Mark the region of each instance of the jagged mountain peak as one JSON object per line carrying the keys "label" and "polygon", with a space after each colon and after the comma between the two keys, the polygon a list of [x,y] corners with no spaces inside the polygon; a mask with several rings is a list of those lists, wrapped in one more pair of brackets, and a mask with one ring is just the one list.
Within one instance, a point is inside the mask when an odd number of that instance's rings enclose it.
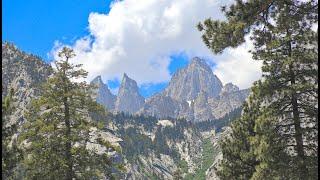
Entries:
{"label": "jagged mountain peak", "polygon": [[124,72],[121,84],[122,87],[122,85],[127,86],[127,85],[135,88],[136,86],[138,88],[136,81],[132,79],[125,73]]}
{"label": "jagged mountain peak", "polygon": [[195,57],[191,59],[191,61],[188,66],[190,67],[195,66],[202,67],[210,71],[211,71],[211,68],[210,67],[205,60],[198,57]]}
{"label": "jagged mountain peak", "polygon": [[124,72],[121,84],[119,90],[117,100],[115,106],[115,110],[117,111],[121,111],[130,113],[134,113],[136,112],[144,105],[145,99],[140,95],[138,86],[135,80],[132,79],[128,77],[129,76],[125,73]]}
{"label": "jagged mountain peak", "polygon": [[235,92],[239,91],[239,87],[230,82],[230,83],[225,84],[222,89],[220,94],[229,93]]}
{"label": "jagged mountain peak", "polygon": [[191,61],[188,66],[177,71],[173,76],[168,86],[165,91],[165,95],[169,96],[177,100],[182,101],[187,101],[195,99],[202,90],[207,93],[209,97],[214,97],[218,96],[222,88],[222,83],[218,77],[214,75],[209,65],[202,59],[198,57],[193,57]]}
{"label": "jagged mountain peak", "polygon": [[173,117],[186,118],[187,120],[200,121],[217,118],[221,117],[235,108],[241,105],[247,95],[246,91],[242,91],[235,85],[231,83],[228,83],[223,86],[219,78],[215,75],[213,73],[210,67],[205,60],[198,57],[193,57],[187,66],[177,71],[173,76],[167,88],[163,91],[147,99],[147,101],[140,95],[138,86],[136,81],[130,78],[127,73],[123,73],[122,79],[117,96],[112,95],[107,87],[103,82],[101,76],[97,76],[92,82],[96,82],[99,86],[100,101],[107,96],[111,100],[110,96],[114,98],[109,104],[115,104],[111,108],[116,112],[122,111],[132,114],[136,113],[153,115],[159,117]]}
{"label": "jagged mountain peak", "polygon": [[114,109],[116,98],[116,96],[112,94],[106,84],[103,83],[102,79],[103,78],[99,75],[92,80],[90,84],[96,85],[97,86],[95,92],[95,97],[97,102],[103,105],[109,109]]}
{"label": "jagged mountain peak", "polygon": [[208,72],[208,73],[212,73],[211,67],[210,67],[206,61],[207,60],[202,59],[198,57],[195,57],[191,59],[191,61],[188,66],[188,69],[193,70],[197,70],[202,69]]}

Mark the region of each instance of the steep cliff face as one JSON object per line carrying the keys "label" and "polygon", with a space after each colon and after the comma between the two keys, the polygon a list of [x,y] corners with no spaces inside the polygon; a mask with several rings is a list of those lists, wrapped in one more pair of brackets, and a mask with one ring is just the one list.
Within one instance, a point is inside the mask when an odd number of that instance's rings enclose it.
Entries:
{"label": "steep cliff face", "polygon": [[146,113],[147,114],[158,117],[165,117],[163,116],[172,117],[176,117],[179,110],[178,108],[179,104],[180,103],[168,96],[164,96],[160,94],[158,94],[146,100],[146,102],[143,108],[143,109],[138,112],[140,114]]}
{"label": "steep cliff face", "polygon": [[230,112],[235,109],[241,106],[249,94],[249,89],[243,89],[245,90],[229,91],[222,91],[218,97],[217,98],[213,98],[208,100],[208,104],[211,109],[212,113],[215,118],[219,118],[223,117],[226,113]]}
{"label": "steep cliff face", "polygon": [[193,100],[197,97],[200,92],[204,92],[210,97],[214,97],[218,96],[221,90],[222,86],[221,82],[216,75],[213,74],[211,68],[207,65],[205,61],[197,57],[192,59],[190,64],[185,68],[181,69],[174,74],[168,86],[165,90],[163,94],[179,101],[189,101]]}
{"label": "steep cliff face", "polygon": [[143,114],[150,115],[162,118],[170,117],[175,118],[184,118],[188,120],[193,120],[193,114],[190,107],[192,107],[185,101],[179,101],[174,99],[169,96],[165,96],[162,94],[157,94],[157,95],[150,97],[152,98],[147,99],[145,105],[136,113],[139,114]]}
{"label": "steep cliff face", "polygon": [[23,121],[23,115],[27,106],[31,101],[31,99],[40,94],[39,87],[53,72],[51,66],[43,62],[40,58],[33,55],[27,54],[21,51],[16,47],[12,44],[8,43],[4,43],[2,46],[2,98],[6,96],[10,89],[14,89],[14,95],[15,103],[14,105],[16,110],[11,117],[12,123],[14,123],[18,121],[21,122]]}
{"label": "steep cliff face", "polygon": [[103,83],[101,76],[98,76],[92,80],[91,83],[92,85],[96,86],[96,88],[94,94],[95,97],[97,102],[102,105],[106,107],[109,110],[113,110],[115,107],[116,96],[111,93],[106,84]]}
{"label": "steep cliff face", "polygon": [[193,102],[193,106],[194,118],[196,120],[210,120],[214,119],[214,117],[209,107],[208,101],[209,97],[208,97],[207,93],[202,91],[202,92],[199,93],[197,97]]}
{"label": "steep cliff face", "polygon": [[144,104],[145,99],[139,94],[139,90],[136,82],[128,77],[126,74],[124,74],[119,90],[117,98],[115,105],[115,110],[117,111],[121,111],[129,113],[134,113],[138,111]]}

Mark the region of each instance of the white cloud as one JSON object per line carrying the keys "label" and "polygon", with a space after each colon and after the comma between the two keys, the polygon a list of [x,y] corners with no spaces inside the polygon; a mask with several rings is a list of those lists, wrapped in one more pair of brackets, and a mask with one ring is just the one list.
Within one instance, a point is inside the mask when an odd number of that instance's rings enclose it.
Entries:
{"label": "white cloud", "polygon": [[[217,65],[214,71],[224,83],[233,82],[243,88],[248,87],[252,82],[258,78],[260,69],[258,65],[252,61],[245,47],[240,47],[234,50],[228,50],[220,56],[214,56],[205,46],[201,39],[201,33],[195,28],[198,22],[210,17],[215,18],[224,18],[219,9],[223,5],[229,4],[232,0],[138,0],[125,0],[121,1],[115,1],[111,4],[109,14],[91,13],[89,17],[89,28],[90,36],[84,37],[79,39],[72,45],[77,55],[72,61],[83,64],[85,69],[89,72],[88,81],[98,75],[102,75],[103,80],[112,79],[117,79],[121,80],[122,75],[125,71],[132,78],[136,80],[140,85],[146,83],[156,83],[168,81],[170,77],[168,66],[171,60],[170,55],[181,52],[186,52],[189,58],[197,56],[213,59]],[[56,46],[54,49],[55,53],[58,49]]]}
{"label": "white cloud", "polygon": [[250,40],[249,36],[245,36],[246,42],[242,45],[235,49],[227,48],[224,53],[220,55],[217,55],[213,58],[215,59],[216,67],[213,71],[221,80],[224,83],[232,82],[241,88],[247,88],[251,86],[253,82],[261,78],[262,73],[261,71],[262,61],[253,61],[252,56],[248,51],[253,49],[253,44]]}

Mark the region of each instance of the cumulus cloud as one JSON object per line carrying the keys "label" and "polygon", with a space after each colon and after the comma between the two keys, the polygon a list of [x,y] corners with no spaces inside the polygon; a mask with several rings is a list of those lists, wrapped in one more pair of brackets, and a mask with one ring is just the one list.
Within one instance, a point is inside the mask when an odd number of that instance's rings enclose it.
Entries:
{"label": "cumulus cloud", "polygon": [[223,54],[214,56],[216,67],[213,71],[221,80],[224,84],[225,83],[231,82],[242,88],[247,88],[251,86],[253,82],[261,78],[262,74],[261,70],[262,62],[260,61],[253,61],[252,56],[248,51],[253,49],[253,44],[249,37],[250,36],[245,36],[246,42],[237,48],[233,49],[228,47]]}
{"label": "cumulus cloud", "polygon": [[[231,4],[231,0],[142,0],[125,0],[121,1],[115,1],[111,4],[109,13],[105,14],[93,12],[89,15],[89,24],[88,28],[90,35],[81,38],[71,45],[74,49],[77,55],[72,61],[83,64],[85,69],[89,72],[88,81],[98,75],[102,75],[103,80],[114,79],[121,79],[123,73],[125,72],[139,84],[167,82],[171,77],[168,68],[171,60],[170,55],[181,52],[185,52],[190,59],[194,56],[198,56],[213,60],[216,65],[213,70],[224,83],[233,82],[243,88],[250,86],[253,80],[258,79],[260,69],[258,64],[254,63],[247,51],[247,44],[236,49],[231,49],[218,56],[212,54],[205,46],[201,39],[201,34],[196,28],[197,23],[209,17],[217,19],[224,18],[219,9],[222,5]],[[56,46],[53,49],[53,54],[63,45],[56,42]]]}

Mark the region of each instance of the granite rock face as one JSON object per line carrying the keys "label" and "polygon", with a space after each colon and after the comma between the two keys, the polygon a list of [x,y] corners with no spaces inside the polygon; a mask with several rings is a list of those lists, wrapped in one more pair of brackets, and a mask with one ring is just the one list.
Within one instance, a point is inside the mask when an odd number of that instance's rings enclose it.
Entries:
{"label": "granite rock face", "polygon": [[20,122],[24,121],[23,115],[27,106],[35,96],[39,95],[40,91],[40,86],[53,72],[51,66],[47,64],[38,57],[21,51],[16,47],[12,44],[8,43],[3,43],[2,46],[2,97],[3,99],[12,88],[14,92],[13,98],[15,99],[14,105],[16,110],[13,114],[10,121],[13,123]]}
{"label": "granite rock face", "polygon": [[138,116],[116,115],[116,117],[109,116],[112,118],[119,119],[111,121],[108,127],[112,127],[115,134],[123,140],[122,142],[124,155],[127,159],[125,166],[127,170],[125,179],[131,180],[140,179],[163,179],[174,180],[174,174],[177,170],[179,165],[178,162],[185,162],[187,172],[183,173],[194,173],[200,160],[203,151],[202,146],[202,137],[200,131],[192,125],[183,120],[171,120],[163,119],[159,120],[155,118],[144,118],[142,119]]}
{"label": "granite rock face", "polygon": [[185,68],[178,70],[173,76],[168,86],[165,90],[163,94],[179,101],[188,101],[193,100],[197,97],[200,92],[204,92],[210,97],[214,97],[218,96],[222,88],[222,84],[218,77],[212,73],[211,67],[207,65],[205,61],[197,57],[192,59],[190,64]]}
{"label": "granite rock face", "polygon": [[101,76],[98,76],[92,80],[91,83],[93,85],[97,87],[97,89],[95,89],[94,95],[97,102],[102,105],[106,107],[109,110],[113,110],[115,107],[116,96],[111,93],[106,84],[103,83]]}
{"label": "granite rock face", "polygon": [[209,107],[208,109],[208,97],[207,93],[202,91],[202,92],[199,93],[193,104],[194,119],[197,120],[209,120],[214,119],[214,117],[210,109]]}
{"label": "granite rock face", "polygon": [[115,110],[129,113],[134,113],[138,111],[144,104],[145,100],[139,93],[139,90],[136,81],[135,81],[131,79],[125,74],[124,74],[119,90],[116,102],[115,103]]}
{"label": "granite rock face", "polygon": [[144,106],[139,112],[141,114],[146,113],[146,114],[158,117],[162,117],[165,116],[169,117],[173,117],[177,116],[178,108],[179,103],[175,100],[168,96],[164,96],[160,94],[158,94],[146,100],[146,102]]}
{"label": "granite rock face", "polygon": [[180,118],[184,118],[188,120],[193,120],[193,114],[190,108],[190,105],[185,101],[179,101],[174,99],[169,96],[165,96],[162,94],[157,94],[147,99],[145,105],[136,113],[139,114],[143,114],[150,115],[163,118],[172,117],[176,118],[176,117]]}
{"label": "granite rock face", "polygon": [[215,118],[219,118],[223,117],[226,113],[230,112],[235,109],[241,106],[248,96],[249,94],[249,89],[245,89],[241,90],[228,92],[222,92],[217,98],[213,98],[208,100],[209,107],[211,108],[212,113]]}

